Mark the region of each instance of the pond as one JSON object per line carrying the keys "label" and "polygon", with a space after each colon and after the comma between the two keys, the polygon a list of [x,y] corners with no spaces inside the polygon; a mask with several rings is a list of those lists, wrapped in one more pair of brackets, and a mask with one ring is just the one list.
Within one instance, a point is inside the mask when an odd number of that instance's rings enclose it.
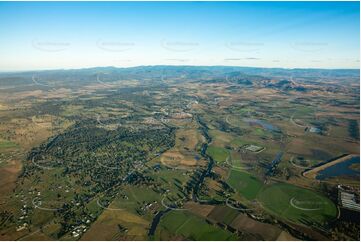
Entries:
{"label": "pond", "polygon": [[265,121],[264,120],[254,119],[253,119],[246,118],[242,120],[245,122],[247,122],[252,125],[252,124],[256,124],[261,126],[265,129],[269,131],[273,131],[278,132],[281,130],[279,128],[273,125],[272,124]]}
{"label": "pond", "polygon": [[359,164],[360,162],[360,156],[355,156],[351,158],[340,163],[338,163],[325,169],[321,171],[317,174],[316,179],[320,180],[324,180],[329,178],[341,176],[354,177],[359,177],[360,175],[360,171],[355,169],[350,168],[354,164]]}

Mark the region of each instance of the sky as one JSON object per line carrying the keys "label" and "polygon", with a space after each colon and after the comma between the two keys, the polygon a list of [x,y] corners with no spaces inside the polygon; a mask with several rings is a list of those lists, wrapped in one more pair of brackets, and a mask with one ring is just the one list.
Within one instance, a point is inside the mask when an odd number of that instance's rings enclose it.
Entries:
{"label": "sky", "polygon": [[145,65],[217,65],[290,68],[359,68],[360,38],[360,2],[0,2],[0,71],[38,70],[49,69],[65,69],[104,66],[123,67]]}

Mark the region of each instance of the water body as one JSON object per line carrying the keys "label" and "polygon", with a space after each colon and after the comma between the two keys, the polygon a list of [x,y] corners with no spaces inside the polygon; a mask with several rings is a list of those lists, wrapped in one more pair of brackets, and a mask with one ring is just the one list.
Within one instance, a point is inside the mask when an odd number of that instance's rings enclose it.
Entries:
{"label": "water body", "polygon": [[153,219],[152,223],[148,232],[148,236],[153,236],[160,221],[161,217],[170,211],[172,210],[169,208],[167,208],[167,209],[163,211],[159,211]]}
{"label": "water body", "polygon": [[255,119],[244,118],[243,120],[244,122],[248,122],[250,124],[256,124],[262,126],[262,128],[263,128],[269,131],[280,132],[280,129],[277,127],[263,120]]}
{"label": "water body", "polygon": [[204,181],[205,177],[209,176],[213,167],[215,162],[214,161],[211,157],[206,154],[206,149],[207,151],[208,145],[212,142],[212,138],[209,136],[208,131],[208,126],[198,117],[197,116],[197,120],[200,125],[200,129],[202,133],[202,134],[206,139],[206,143],[203,144],[201,150],[201,156],[208,160],[208,162],[207,169],[203,171],[199,179],[195,185],[193,190],[192,197],[193,201],[196,202],[198,201],[198,193],[199,189]]}
{"label": "water body", "polygon": [[283,155],[283,152],[278,152],[276,155],[276,156],[272,162],[271,165],[274,166],[278,164],[280,162]]}
{"label": "water body", "polygon": [[[206,143],[203,144],[201,150],[201,156],[208,160],[209,161],[207,167],[207,169],[202,173],[200,178],[198,182],[196,183],[194,188],[193,190],[192,197],[193,201],[197,202],[198,200],[197,195],[198,197],[198,192],[200,187],[204,181],[205,177],[209,175],[214,165],[214,161],[211,157],[206,154],[206,151],[208,147],[208,144],[212,142],[212,138],[209,136],[208,132],[208,128],[206,124],[197,117],[197,121],[199,122],[201,131],[203,135],[206,139]],[[148,236],[153,236],[162,217],[164,215],[173,209],[169,208],[165,209],[167,210],[159,211],[153,219],[152,223],[148,232]],[[217,204],[218,201],[213,201]]]}
{"label": "water body", "polygon": [[320,180],[324,180],[329,178],[341,176],[356,177],[360,177],[360,171],[358,170],[351,169],[350,166],[354,164],[359,164],[360,162],[360,156],[356,156],[351,158],[340,163],[338,163],[325,169],[321,171],[317,174],[316,179]]}
{"label": "water body", "polygon": [[267,173],[266,171],[266,175],[271,176],[275,175],[274,174],[274,172],[278,165],[281,160],[282,156],[283,156],[283,152],[278,152],[276,155],[276,156],[269,167]]}

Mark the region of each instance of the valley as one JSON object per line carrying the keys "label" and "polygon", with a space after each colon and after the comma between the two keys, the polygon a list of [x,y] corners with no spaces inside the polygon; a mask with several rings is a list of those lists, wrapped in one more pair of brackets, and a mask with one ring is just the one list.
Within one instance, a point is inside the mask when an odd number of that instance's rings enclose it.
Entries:
{"label": "valley", "polygon": [[[0,73],[0,240],[359,240],[359,221],[355,218],[359,216],[360,163],[359,159],[359,70],[287,69],[220,66],[143,66],[130,68],[116,68],[110,67],[52,71]],[[355,205],[352,210],[341,202],[340,192],[351,194]],[[347,157],[351,157],[355,161],[349,162]]]}

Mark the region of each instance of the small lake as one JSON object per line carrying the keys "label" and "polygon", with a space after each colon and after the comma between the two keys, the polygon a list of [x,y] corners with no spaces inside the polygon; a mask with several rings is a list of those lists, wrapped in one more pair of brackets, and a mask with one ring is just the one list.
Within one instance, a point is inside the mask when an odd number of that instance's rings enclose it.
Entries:
{"label": "small lake", "polygon": [[316,179],[321,180],[325,180],[325,179],[339,176],[358,177],[360,176],[360,172],[359,170],[351,169],[350,166],[354,164],[359,164],[360,162],[360,157],[356,156],[342,162],[329,167],[321,171],[317,174]]}
{"label": "small lake", "polygon": [[247,118],[243,119],[244,122],[248,122],[250,124],[256,124],[261,126],[265,129],[269,131],[273,131],[278,132],[281,130],[279,128],[273,125],[272,124],[265,121],[264,120],[254,119],[252,119]]}

